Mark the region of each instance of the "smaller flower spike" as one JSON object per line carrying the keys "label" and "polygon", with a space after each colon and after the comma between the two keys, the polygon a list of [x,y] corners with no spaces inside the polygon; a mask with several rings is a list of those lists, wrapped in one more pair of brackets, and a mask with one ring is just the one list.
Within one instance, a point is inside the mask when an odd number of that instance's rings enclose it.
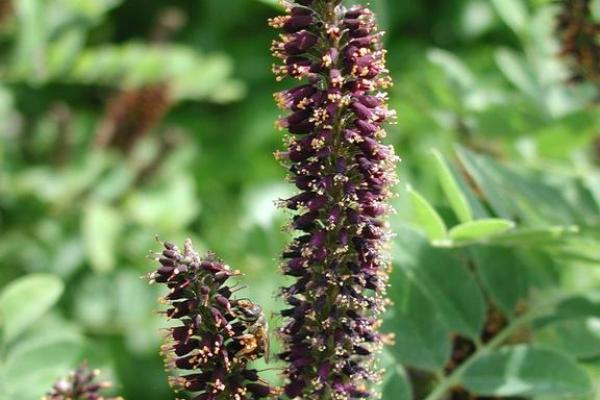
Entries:
{"label": "smaller flower spike", "polygon": [[84,363],[76,370],[71,372],[68,376],[57,381],[47,395],[43,397],[43,400],[123,400],[123,397],[106,397],[101,394],[102,390],[112,386],[110,382],[96,382],[96,379],[99,374],[99,370],[89,370],[88,366]]}
{"label": "smaller flower spike", "polygon": [[157,258],[160,267],[150,275],[151,282],[165,284],[170,292],[162,299],[168,306],[165,312],[166,318],[179,321],[169,327],[166,342],[161,349],[168,369],[174,373],[169,382],[174,389],[194,393],[194,400],[235,400],[260,399],[275,396],[278,392],[259,378],[257,371],[247,366],[251,361],[264,356],[268,350],[266,327],[261,307],[248,300],[232,298],[233,289],[226,284],[229,278],[240,274],[209,254],[202,259],[187,239],[182,252],[172,243],[163,243],[164,250]]}

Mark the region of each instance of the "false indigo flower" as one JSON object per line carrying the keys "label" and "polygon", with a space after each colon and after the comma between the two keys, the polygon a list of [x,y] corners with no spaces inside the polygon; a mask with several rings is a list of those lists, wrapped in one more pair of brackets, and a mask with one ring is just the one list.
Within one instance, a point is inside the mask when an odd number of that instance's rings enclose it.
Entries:
{"label": "false indigo flower", "polygon": [[383,123],[395,115],[386,106],[387,96],[384,90],[392,84],[385,66],[385,53],[372,11],[362,6],[344,7],[339,0],[298,0],[288,5],[287,14],[273,19],[269,23],[285,32],[272,45],[273,54],[283,62],[273,68],[278,80],[289,77],[305,81],[300,86],[277,93],[275,98],[279,106],[290,113],[277,124],[289,131],[286,151],[275,154],[290,171],[289,178],[301,192],[280,204],[296,212],[291,225],[299,233],[283,254],[282,272],[297,279],[292,285],[282,289],[282,294],[289,307],[281,312],[286,321],[280,332],[285,346],[279,357],[287,363],[285,392],[289,398],[341,400],[371,397],[369,386],[380,377],[374,369],[375,353],[382,347],[385,337],[378,332],[381,314],[387,301],[385,295],[389,263],[384,251],[389,232],[383,216],[390,211],[386,202],[392,194],[390,188],[396,182],[395,169],[397,158],[392,147],[380,143],[384,136]]}
{"label": "false indigo flower", "polygon": [[594,83],[600,86],[600,24],[593,19],[591,8],[591,0],[562,0],[562,9],[558,17],[558,22],[557,29],[562,45],[561,54],[570,56],[573,70],[571,80],[577,82],[586,80]]}
{"label": "false indigo flower", "polygon": [[162,349],[168,369],[175,373],[170,379],[171,386],[175,389],[194,393],[193,400],[240,400],[265,398],[275,394],[275,390],[261,381],[256,370],[248,368],[249,362],[263,356],[267,349],[266,331],[261,325],[262,311],[259,306],[246,299],[232,299],[233,288],[226,284],[229,278],[239,274],[213,256],[199,257],[188,238],[182,252],[174,244],[164,243],[164,251],[158,255],[159,268],[150,275],[150,281],[165,284],[170,292],[161,300],[169,306],[165,312],[167,318],[179,321],[168,329],[167,339]]}
{"label": "false indigo flower", "polygon": [[68,376],[57,381],[52,388],[42,400],[124,400],[120,397],[106,397],[101,394],[102,390],[113,386],[108,382],[96,382],[96,379],[99,374],[98,370],[90,371],[86,364],[82,364],[76,371],[72,371]]}

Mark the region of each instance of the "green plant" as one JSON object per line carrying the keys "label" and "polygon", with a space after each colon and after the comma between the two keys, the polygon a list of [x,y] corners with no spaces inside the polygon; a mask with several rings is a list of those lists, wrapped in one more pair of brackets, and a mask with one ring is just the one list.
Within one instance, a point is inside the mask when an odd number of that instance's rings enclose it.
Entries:
{"label": "green plant", "polygon": [[[178,242],[192,236],[200,254],[210,248],[241,270],[239,280],[249,285],[231,297],[260,304],[271,327],[282,326],[281,311],[287,308],[273,292],[294,282],[277,271],[275,255],[294,237],[281,229],[290,212],[277,212],[272,200],[295,195],[270,153],[281,146],[272,123],[278,116],[268,94],[286,88],[272,81],[267,46],[273,35],[263,21],[283,8],[274,0],[226,2],[215,0],[148,2],[140,1],[0,0],[0,307],[0,400],[35,400],[46,394],[54,381],[85,360],[106,372],[117,392],[128,399],[163,400],[171,397],[159,351],[163,319],[153,313],[163,285],[148,285],[138,277],[149,272],[143,258],[157,233]],[[384,400],[501,398],[597,400],[600,370],[598,334],[600,159],[597,138],[600,132],[597,86],[589,81],[570,82],[577,58],[561,56],[561,48],[598,21],[600,1],[591,0],[585,18],[557,33],[559,13],[577,1],[513,0],[433,0],[418,2],[372,0],[370,4],[386,34],[387,66],[397,85],[389,90],[389,107],[398,111],[398,124],[388,126],[385,142],[393,144],[404,159],[397,169],[401,184],[392,202],[397,214],[391,215],[393,267],[382,333],[396,335],[380,359],[385,381],[377,388]],[[283,361],[258,357],[251,367],[274,386],[282,386]],[[278,340],[272,337],[273,354],[284,352]]]}

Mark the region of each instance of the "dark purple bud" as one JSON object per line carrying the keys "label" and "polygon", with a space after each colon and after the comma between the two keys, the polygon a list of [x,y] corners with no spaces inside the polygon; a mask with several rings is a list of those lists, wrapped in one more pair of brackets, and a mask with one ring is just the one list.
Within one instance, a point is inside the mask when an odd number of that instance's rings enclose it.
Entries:
{"label": "dark purple bud", "polygon": [[366,107],[373,108],[379,107],[381,105],[381,101],[376,96],[368,95],[365,95],[358,97],[358,101],[362,104],[366,106]]}
{"label": "dark purple bud", "polygon": [[301,190],[310,190],[310,185],[315,182],[315,177],[313,176],[297,176],[295,180],[296,186]]}
{"label": "dark purple bud", "polygon": [[366,120],[369,121],[373,119],[374,115],[370,109],[364,105],[358,102],[356,102],[351,105],[351,107],[357,117],[362,120]]}
{"label": "dark purple bud", "polygon": [[322,247],[325,243],[327,236],[327,232],[322,230],[323,231],[318,231],[313,234],[310,240],[311,247],[312,246],[316,248],[317,247]]}
{"label": "dark purple bud", "polygon": [[340,220],[342,214],[342,210],[340,206],[335,206],[330,212],[328,216],[327,221],[330,225],[336,225]]}
{"label": "dark purple bud", "polygon": [[312,211],[316,211],[320,209],[326,204],[328,200],[326,196],[317,196],[309,201],[307,204],[308,208]]}
{"label": "dark purple bud", "polygon": [[319,367],[317,374],[321,381],[326,381],[329,377],[331,370],[331,363],[327,362],[325,363]]}
{"label": "dark purple bud", "polygon": [[272,390],[269,386],[262,385],[262,384],[251,383],[246,385],[246,389],[253,394],[253,399],[258,399],[267,397],[271,394]]}
{"label": "dark purple bud", "polygon": [[318,215],[316,212],[309,212],[298,217],[297,215],[295,219],[294,220],[294,227],[297,229],[302,230],[306,230],[313,226],[313,224]]}
{"label": "dark purple bud", "polygon": [[370,30],[366,28],[362,27],[364,28],[359,28],[351,30],[350,35],[351,37],[356,38],[364,37],[370,34]]}
{"label": "dark purple bud", "polygon": [[378,131],[378,127],[375,125],[366,121],[359,119],[360,120],[356,120],[355,124],[358,129],[365,135],[369,136]]}
{"label": "dark purple bud", "polygon": [[304,53],[316,44],[318,40],[318,37],[311,33],[307,31],[302,31],[294,34],[292,39],[289,42],[285,43],[284,48],[287,53],[291,55],[296,55]]}
{"label": "dark purple bud", "polygon": [[311,15],[293,15],[284,23],[283,30],[288,33],[294,33],[307,28],[315,21]]}
{"label": "dark purple bud", "polygon": [[289,398],[293,399],[299,396],[300,396],[306,385],[307,384],[303,381],[299,380],[297,380],[290,382],[285,388],[285,393]]}
{"label": "dark purple bud", "polygon": [[286,200],[286,204],[289,209],[291,209],[296,210],[300,204],[301,205],[302,205],[306,203],[315,197],[315,194],[311,192],[303,192],[293,197]]}

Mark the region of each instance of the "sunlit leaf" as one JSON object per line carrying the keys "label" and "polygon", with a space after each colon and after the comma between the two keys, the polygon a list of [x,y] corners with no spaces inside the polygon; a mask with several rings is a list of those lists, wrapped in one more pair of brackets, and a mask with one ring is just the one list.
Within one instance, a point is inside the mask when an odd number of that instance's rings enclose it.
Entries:
{"label": "sunlit leaf", "polygon": [[523,57],[514,51],[506,48],[502,48],[496,51],[495,58],[500,70],[504,73],[508,80],[524,93],[528,95],[533,99],[537,99],[541,102],[545,99],[532,71]]}
{"label": "sunlit leaf", "polygon": [[541,228],[519,228],[495,235],[487,240],[491,244],[496,244],[520,246],[545,245],[556,243],[571,234],[579,232],[578,226],[551,226],[553,227]]}
{"label": "sunlit leaf", "polygon": [[92,202],[87,205],[84,211],[84,217],[82,223],[82,228],[84,237],[85,245],[90,262],[94,269],[100,272],[106,272],[111,270],[115,267],[116,259],[117,242],[118,236],[122,228],[123,221],[117,210],[105,204],[97,202]]}
{"label": "sunlit leaf", "polygon": [[585,371],[567,356],[553,350],[538,348],[534,348],[524,345],[507,347],[485,355],[473,362],[466,371],[463,378],[463,382],[466,388],[476,394],[484,396],[549,396],[565,398],[590,394],[591,390],[591,382]]}
{"label": "sunlit leaf", "polygon": [[482,219],[464,223],[453,227],[449,232],[449,237],[455,241],[463,241],[481,239],[503,233],[513,228],[515,225],[513,221],[502,219]]}
{"label": "sunlit leaf", "polygon": [[506,24],[517,33],[523,32],[529,19],[527,11],[523,0],[492,0],[491,2],[499,15]]}
{"label": "sunlit leaf", "polygon": [[460,221],[464,223],[473,220],[472,212],[466,197],[460,188],[457,182],[454,178],[444,158],[440,152],[434,149],[433,156],[438,177],[438,178],[447,198]]}
{"label": "sunlit leaf", "polygon": [[10,341],[14,339],[30,326],[48,310],[53,306],[63,292],[63,285],[62,281],[53,275],[41,274],[32,274],[14,281],[4,288],[0,294],[0,322],[3,332],[3,337],[5,341]]}
{"label": "sunlit leaf", "polygon": [[429,202],[417,192],[410,187],[407,188],[407,189],[415,215],[415,222],[426,234],[430,241],[443,241],[446,237],[447,229],[441,217]]}

